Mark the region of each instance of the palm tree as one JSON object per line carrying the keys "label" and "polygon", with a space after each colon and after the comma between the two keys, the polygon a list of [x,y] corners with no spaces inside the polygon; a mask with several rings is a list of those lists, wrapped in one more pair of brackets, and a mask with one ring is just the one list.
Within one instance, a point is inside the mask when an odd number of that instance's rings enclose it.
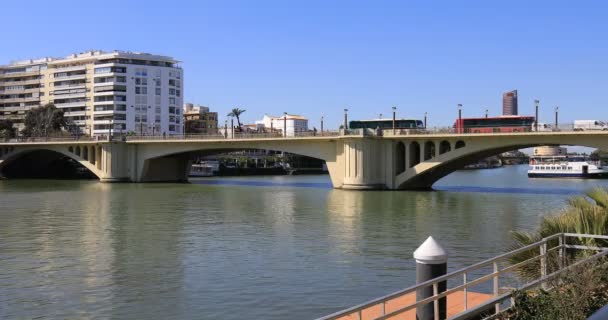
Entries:
{"label": "palm tree", "polygon": [[[516,243],[513,249],[521,248],[557,233],[570,233],[608,235],[608,189],[597,188],[585,193],[585,196],[580,196],[570,199],[567,206],[560,214],[543,218],[539,228],[534,232],[511,232]],[[525,264],[517,269],[519,276],[524,279],[537,279],[540,275],[540,262],[538,258],[532,262]],[[576,239],[569,238],[569,244],[597,247],[607,246],[606,240],[586,238]],[[529,250],[510,258],[510,263],[513,265],[527,260],[537,256],[537,250]],[[554,271],[558,267],[557,251],[553,250],[547,258],[549,270]],[[548,242],[547,249],[553,248],[558,245],[558,240]],[[586,255],[591,253],[580,250],[579,254]],[[576,258],[572,253],[567,257]]]}
{"label": "palm tree", "polygon": [[233,108],[229,114],[226,116],[231,117],[236,117],[239,130],[241,128],[240,115],[246,111],[247,110],[237,108]]}

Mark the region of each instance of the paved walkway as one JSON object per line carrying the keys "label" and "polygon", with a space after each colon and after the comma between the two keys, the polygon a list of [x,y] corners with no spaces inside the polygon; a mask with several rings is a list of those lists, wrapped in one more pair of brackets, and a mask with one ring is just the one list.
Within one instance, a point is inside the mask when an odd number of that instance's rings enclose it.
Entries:
{"label": "paved walkway", "polygon": [[[447,296],[447,314],[448,318],[464,311],[464,295],[463,291],[457,291]],[[416,299],[416,294],[414,292],[389,301],[386,305],[386,313],[388,313],[415,303]],[[354,314],[340,318],[339,320],[371,320],[380,316],[381,306],[377,305],[363,310],[361,319],[359,319],[357,314]],[[467,304],[469,309],[476,306],[489,299],[494,295],[491,294],[487,294],[472,292],[467,292],[467,298],[468,302]],[[390,320],[416,320],[416,310],[414,309],[406,312],[400,315],[390,318]]]}

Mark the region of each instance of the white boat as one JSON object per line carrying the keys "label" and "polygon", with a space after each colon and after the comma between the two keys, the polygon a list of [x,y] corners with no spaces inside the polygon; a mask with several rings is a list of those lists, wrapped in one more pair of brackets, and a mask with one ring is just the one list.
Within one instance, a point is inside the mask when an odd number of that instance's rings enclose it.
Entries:
{"label": "white boat", "polygon": [[603,167],[599,161],[590,161],[583,158],[570,158],[563,156],[556,156],[554,157],[535,157],[530,160],[530,166],[528,172],[528,177],[564,178],[608,178],[608,168]]}
{"label": "white boat", "polygon": [[191,177],[206,177],[213,176],[217,173],[218,169],[218,167],[217,163],[207,161],[205,162],[192,164],[191,169],[189,175]]}

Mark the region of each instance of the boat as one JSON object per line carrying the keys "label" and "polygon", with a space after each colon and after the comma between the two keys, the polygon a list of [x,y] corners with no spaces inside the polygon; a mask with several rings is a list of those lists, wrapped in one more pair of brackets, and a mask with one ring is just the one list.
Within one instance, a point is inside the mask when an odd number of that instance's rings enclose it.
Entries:
{"label": "boat", "polygon": [[190,177],[208,177],[216,175],[218,171],[218,167],[217,163],[215,163],[208,161],[204,161],[204,162],[192,164],[189,174]]}
{"label": "boat", "polygon": [[531,159],[529,164],[528,177],[559,178],[594,178],[599,179],[604,178],[608,178],[608,167],[603,167],[600,161],[592,161],[579,157],[574,158],[566,156],[552,156],[550,157],[536,157]]}

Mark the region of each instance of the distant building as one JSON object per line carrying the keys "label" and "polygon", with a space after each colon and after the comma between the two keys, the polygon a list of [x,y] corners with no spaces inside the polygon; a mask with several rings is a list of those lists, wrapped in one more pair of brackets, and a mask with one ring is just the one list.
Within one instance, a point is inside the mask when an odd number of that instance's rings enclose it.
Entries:
{"label": "distant building", "polygon": [[277,117],[273,116],[265,115],[263,119],[255,122],[258,128],[264,129],[266,131],[277,131],[283,132],[284,127],[286,127],[286,136],[295,136],[299,133],[308,132],[308,119],[304,117],[297,115],[292,115],[288,114],[286,115]]}
{"label": "distant building", "polygon": [[555,146],[540,146],[542,147],[537,147],[533,149],[533,155],[536,156],[563,156],[567,155],[567,148],[563,147]]}
{"label": "distant building", "polygon": [[210,112],[208,107],[186,103],[183,107],[183,111],[185,130],[185,134],[218,134],[218,116],[217,112]]}
{"label": "distant building", "polygon": [[72,125],[75,131],[89,135],[98,135],[107,134],[111,129],[115,132],[135,132],[139,134],[151,134],[163,132],[170,134],[182,134],[180,108],[183,98],[183,71],[176,60],[170,57],[145,53],[118,51],[106,52],[96,50],[70,55],[64,58],[48,58],[24,60],[0,66],[0,120],[11,120],[16,128],[23,129],[25,115],[28,110],[50,103],[63,110],[66,121]]}
{"label": "distant building", "polygon": [[503,93],[503,115],[518,115],[518,105],[517,90],[513,90],[508,92]]}

